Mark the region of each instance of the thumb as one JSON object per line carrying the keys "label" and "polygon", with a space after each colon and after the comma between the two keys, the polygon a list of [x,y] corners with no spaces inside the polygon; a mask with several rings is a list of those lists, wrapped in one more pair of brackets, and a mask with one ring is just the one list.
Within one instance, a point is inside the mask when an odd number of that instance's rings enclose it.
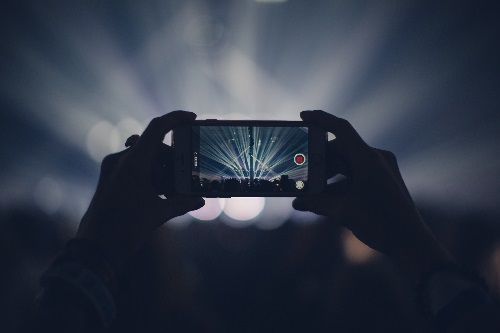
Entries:
{"label": "thumb", "polygon": [[298,197],[293,200],[292,205],[293,208],[300,211],[308,211],[320,215],[326,216],[333,217],[337,211],[338,203],[333,196],[318,195],[316,196]]}
{"label": "thumb", "polygon": [[202,197],[180,196],[172,196],[165,199],[160,199],[161,201],[163,215],[166,220],[172,219],[172,218],[183,215],[191,211],[197,210],[205,205],[205,201]]}

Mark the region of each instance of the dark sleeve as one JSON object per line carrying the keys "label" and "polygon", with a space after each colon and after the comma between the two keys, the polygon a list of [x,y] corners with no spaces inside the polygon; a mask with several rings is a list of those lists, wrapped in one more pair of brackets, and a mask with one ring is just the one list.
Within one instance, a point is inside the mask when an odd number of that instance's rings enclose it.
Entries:
{"label": "dark sleeve", "polygon": [[454,299],[435,315],[435,325],[438,332],[461,333],[470,332],[479,333],[500,332],[500,308],[492,300],[486,292],[481,288],[471,288],[462,292]]}
{"label": "dark sleeve", "polygon": [[52,281],[44,286],[37,300],[32,318],[27,324],[24,332],[50,332],[54,333],[65,332],[73,333],[96,332],[103,332],[103,327],[100,321],[97,313],[90,302],[84,297],[79,290],[68,284],[63,281]]}

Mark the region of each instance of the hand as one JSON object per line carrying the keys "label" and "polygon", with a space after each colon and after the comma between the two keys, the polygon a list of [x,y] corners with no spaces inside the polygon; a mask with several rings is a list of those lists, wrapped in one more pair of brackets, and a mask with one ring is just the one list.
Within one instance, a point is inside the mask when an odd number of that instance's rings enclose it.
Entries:
{"label": "hand", "polygon": [[142,135],[133,146],[121,152],[107,156],[102,162],[101,173],[96,192],[87,211],[82,219],[77,236],[95,241],[104,252],[105,257],[110,263],[116,269],[139,247],[147,240],[155,229],[170,219],[200,208],[204,205],[204,200],[200,197],[191,197],[172,194],[167,194],[167,199],[161,199],[158,195],[158,188],[154,181],[159,179],[154,177],[161,166],[160,159],[166,160],[170,171],[168,175],[170,182],[174,177],[171,166],[173,150],[170,146],[163,144],[164,137],[171,130],[181,124],[193,121],[196,117],[195,113],[180,111],[174,111],[163,116],[153,119]]}
{"label": "hand", "polygon": [[411,275],[434,264],[436,260],[449,261],[450,257],[439,245],[421,218],[401,177],[395,156],[390,152],[372,148],[365,143],[349,122],[322,111],[302,111],[301,116],[303,120],[320,126],[327,131],[331,132],[337,137],[327,143],[327,177],[330,178],[339,173],[347,176],[344,180],[328,185],[325,193],[297,198],[293,201],[293,207],[298,210],[309,211],[330,217],[352,231],[355,236],[369,246],[391,257],[404,266]]}

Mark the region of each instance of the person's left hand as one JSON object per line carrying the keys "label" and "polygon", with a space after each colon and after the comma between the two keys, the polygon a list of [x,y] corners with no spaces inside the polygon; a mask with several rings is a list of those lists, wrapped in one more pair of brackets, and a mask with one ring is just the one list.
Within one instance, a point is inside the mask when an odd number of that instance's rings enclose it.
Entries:
{"label": "person's left hand", "polygon": [[[173,148],[163,143],[165,135],[172,129],[181,124],[194,121],[196,114],[182,111],[175,111],[152,120],[142,135],[133,146],[121,152],[105,157],[102,163],[100,177],[96,191],[90,205],[81,222],[77,234],[77,238],[85,238],[95,242],[104,252],[105,257],[114,268],[118,269],[134,251],[138,249],[150,236],[154,230],[168,220],[204,206],[203,198],[167,194],[167,198],[163,199],[158,196],[158,188],[155,183],[160,182],[154,176],[160,166],[160,159],[164,159],[171,166],[173,162]],[[174,176],[171,171],[168,176],[171,185]],[[173,172],[173,167],[168,169]]]}

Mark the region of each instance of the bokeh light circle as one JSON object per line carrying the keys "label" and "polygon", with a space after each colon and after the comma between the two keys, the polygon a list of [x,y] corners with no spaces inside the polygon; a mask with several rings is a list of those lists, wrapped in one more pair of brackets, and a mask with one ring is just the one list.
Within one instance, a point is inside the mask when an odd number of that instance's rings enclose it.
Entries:
{"label": "bokeh light circle", "polygon": [[253,222],[251,220],[257,217],[261,213],[264,208],[265,204],[265,198],[261,197],[248,197],[243,198],[232,198],[227,200],[224,208],[223,209],[224,213],[231,219],[223,219],[227,224],[234,227],[242,227],[250,224]]}
{"label": "bokeh light circle", "polygon": [[220,215],[224,208],[226,203],[225,199],[221,198],[205,198],[205,206],[197,210],[188,213],[197,220],[208,221],[216,219]]}
{"label": "bokeh light circle", "polygon": [[254,223],[257,228],[264,230],[270,230],[275,229],[281,226],[285,221],[289,219],[291,215],[293,210],[292,206],[292,202],[294,198],[288,197],[276,197],[272,198],[266,198],[266,204],[259,217]]}
{"label": "bokeh light circle", "polygon": [[136,119],[132,118],[128,117],[130,118],[125,118],[120,121],[117,125],[116,128],[118,131],[120,136],[120,140],[119,144],[124,145],[126,141],[130,136],[135,134],[140,135],[141,135],[144,130],[144,126],[138,121]]}
{"label": "bokeh light circle", "polygon": [[106,121],[100,121],[93,126],[89,131],[87,135],[87,139],[86,143],[88,152],[93,159],[97,162],[101,162],[103,158],[107,155],[118,151],[120,147],[120,135],[118,129],[110,123]]}

